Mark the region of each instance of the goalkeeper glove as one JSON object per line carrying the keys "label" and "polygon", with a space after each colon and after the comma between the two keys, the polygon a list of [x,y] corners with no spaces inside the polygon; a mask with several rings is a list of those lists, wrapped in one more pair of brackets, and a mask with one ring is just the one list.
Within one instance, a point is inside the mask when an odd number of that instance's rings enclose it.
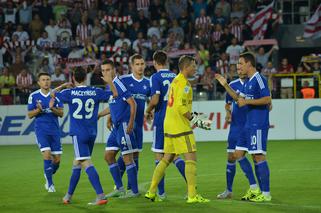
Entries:
{"label": "goalkeeper glove", "polygon": [[190,122],[193,127],[194,125],[202,129],[207,130],[211,130],[211,126],[212,122],[211,120],[205,119],[208,117],[204,114],[201,114],[196,112],[192,112],[192,120],[191,118]]}

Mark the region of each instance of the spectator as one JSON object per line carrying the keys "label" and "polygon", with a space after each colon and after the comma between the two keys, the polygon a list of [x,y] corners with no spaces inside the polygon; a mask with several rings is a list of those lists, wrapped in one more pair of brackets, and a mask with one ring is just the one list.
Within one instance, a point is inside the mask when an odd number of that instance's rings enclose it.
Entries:
{"label": "spectator", "polygon": [[0,68],[1,70],[4,66],[4,62],[3,57],[6,52],[6,48],[4,47],[0,47]]}
{"label": "spectator", "polygon": [[192,35],[192,22],[190,17],[187,11],[188,10],[184,10],[181,15],[178,19],[179,26],[183,28],[185,35],[185,37],[187,37],[189,41]]}
{"label": "spectator", "polygon": [[320,74],[321,74],[321,68],[319,63],[317,62],[313,62],[312,65],[307,63],[303,63],[304,66],[309,73]]}
{"label": "spectator", "polygon": [[219,24],[216,24],[214,28],[214,30],[212,34],[211,40],[213,43],[218,42],[219,42],[223,33],[222,28],[223,27]]}
{"label": "spectator", "polygon": [[216,3],[216,7],[215,10],[221,9],[222,13],[222,14],[227,20],[230,16],[231,11],[231,7],[230,3],[224,0],[221,0]]}
{"label": "spectator", "polygon": [[262,47],[260,47],[257,53],[255,53],[256,58],[256,62],[262,65],[262,66],[264,69],[267,65],[269,59],[274,50],[278,49],[276,48],[278,47],[274,46],[266,53],[265,54],[265,49]]}
{"label": "spectator", "polygon": [[230,33],[230,29],[227,27],[225,27],[222,36],[221,34],[220,42],[220,46],[222,50],[226,50],[226,48],[230,45],[233,38],[234,38],[233,34]]}
{"label": "spectator", "polygon": [[75,2],[74,6],[70,12],[69,17],[70,22],[71,24],[72,30],[75,34],[77,26],[81,21],[82,16],[82,12],[81,5],[82,7],[82,2]]}
{"label": "spectator", "polygon": [[159,24],[157,20],[153,20],[152,22],[152,26],[148,29],[147,34],[147,35],[149,38],[153,36],[154,35],[158,38],[156,39],[160,39],[161,37],[161,32],[159,26]]}
{"label": "spectator", "polygon": [[270,60],[268,63],[267,61],[267,66],[262,69],[261,74],[267,78],[268,80],[269,87],[272,93],[272,96],[275,97],[277,96],[277,79],[275,78],[273,78],[273,74],[276,74],[277,72],[277,71],[273,66],[273,64]]}
{"label": "spectator", "polygon": [[98,47],[92,42],[90,38],[87,38],[85,41],[84,54],[84,56],[94,59],[96,59],[96,57],[98,53]]}
{"label": "spectator", "polygon": [[38,39],[43,31],[44,29],[44,25],[40,18],[38,14],[37,13],[34,17],[34,18],[29,25],[29,29],[31,33],[31,38],[34,40]]}
{"label": "spectator", "polygon": [[51,75],[51,79],[52,85],[53,87],[58,86],[65,82],[66,80],[65,75],[63,74],[60,66],[57,66],[55,70],[54,74]]}
{"label": "spectator", "polygon": [[11,22],[11,23],[15,24],[16,22],[16,16],[17,10],[18,9],[14,8],[13,2],[14,1],[10,0],[8,1],[7,2],[7,7],[3,8],[4,18],[4,22],[7,23]]}
{"label": "spectator", "polygon": [[172,22],[172,26],[168,31],[168,33],[174,33],[177,39],[181,41],[185,40],[184,39],[184,29],[183,31],[182,27],[180,27],[177,20],[175,18]]}
{"label": "spectator", "polygon": [[231,34],[239,40],[237,41],[243,41],[242,35],[243,33],[242,34],[243,29],[243,25],[241,25],[240,20],[237,18],[233,18],[232,22],[229,26],[229,27],[231,30]]}
{"label": "spectator", "polygon": [[306,73],[306,70],[304,70],[304,66],[299,65],[297,68],[296,72],[294,72],[298,74],[302,74]]}
{"label": "spectator", "polygon": [[144,46],[145,40],[143,36],[143,33],[141,32],[140,31],[137,35],[138,38],[133,42],[132,48],[135,52],[136,53],[142,54],[144,50]]}
{"label": "spectator", "polygon": [[165,9],[164,4],[159,0],[152,0],[152,2],[149,8],[150,16],[151,20],[159,20],[161,16],[161,13],[166,10]]}
{"label": "spectator", "polygon": [[57,37],[58,41],[63,41],[68,42],[66,41],[71,41],[72,37],[72,34],[73,36],[71,29],[67,26],[67,22],[64,18],[64,20],[62,20],[61,25],[58,30],[57,33]]}
{"label": "spectator", "polygon": [[196,1],[189,0],[190,6],[191,4],[194,12],[194,17],[195,19],[200,16],[202,8],[203,10],[204,8],[206,12],[207,10],[207,6],[208,8],[207,2],[206,2],[203,0],[194,0]]}
{"label": "spectator", "polygon": [[61,18],[61,16],[67,14],[68,8],[65,4],[64,6],[63,0],[58,0],[57,4],[53,7],[53,13],[56,21],[59,21]]}
{"label": "spectator", "polygon": [[9,68],[10,75],[11,73],[14,77],[18,77],[17,76],[21,70],[26,68],[25,64],[22,61],[21,55],[19,54],[17,54],[15,60],[15,61]]}
{"label": "spectator", "polygon": [[104,30],[102,25],[101,24],[99,19],[97,18],[95,19],[94,20],[94,26],[92,30],[92,39],[95,40],[101,35],[103,34]]}
{"label": "spectator", "polygon": [[228,54],[229,58],[229,63],[232,64],[237,64],[238,62],[238,60],[241,52],[242,53],[244,50],[245,49],[241,46],[237,44],[238,42],[237,38],[234,37],[232,40],[232,44],[231,45],[227,47],[226,52]]}
{"label": "spectator", "polygon": [[28,97],[31,91],[32,86],[33,82],[31,74],[25,68],[21,70],[16,79],[17,89],[18,87],[17,93],[19,97],[20,101],[20,104],[27,104],[28,100]]}
{"label": "spectator", "polygon": [[49,65],[49,60],[46,56],[46,58],[43,58],[40,65],[39,66],[37,70],[38,70],[38,73],[37,74],[41,72],[44,72],[50,74],[48,75],[52,75],[54,73],[52,69],[51,71],[51,67]]}
{"label": "spectator", "polygon": [[241,3],[239,2],[234,2],[232,5],[232,11],[230,15],[230,19],[237,18],[241,20],[243,19],[244,15],[244,13],[241,7]]}
{"label": "spectator", "polygon": [[74,47],[73,47],[71,51],[68,55],[68,59],[81,59],[83,57],[84,53],[84,49],[81,48],[81,46],[76,46]]}
{"label": "spectator", "polygon": [[81,22],[81,23],[77,25],[76,34],[77,38],[81,41],[85,41],[88,38],[92,36],[92,25],[88,23],[88,21],[87,17],[83,16],[82,15]]}
{"label": "spectator", "polygon": [[203,89],[207,92],[208,100],[213,100],[214,90],[214,75],[213,71],[212,71],[210,66],[207,66],[205,69],[205,71],[201,78],[201,84],[203,85]]}
{"label": "spectator", "polygon": [[220,24],[221,26],[225,26],[225,25],[227,22],[226,18],[222,15],[222,10],[221,8],[217,8],[215,12],[215,15],[213,19],[213,23],[216,24]]}
{"label": "spectator", "polygon": [[147,32],[147,31],[149,23],[149,19],[146,18],[144,12],[144,10],[139,10],[138,12],[138,16],[137,20],[134,20],[139,22],[142,29],[145,35]]}
{"label": "spectator", "polygon": [[50,47],[51,43],[52,43],[50,39],[49,40],[47,31],[43,31],[42,36],[38,38],[38,39],[36,43],[39,48],[42,49],[46,47]]}
{"label": "spectator", "polygon": [[188,3],[187,5],[187,0],[167,0],[165,4],[166,10],[169,15],[170,19],[174,20],[179,18],[183,12],[183,11],[187,10]]}
{"label": "spectator", "polygon": [[142,29],[141,31],[140,23],[137,21],[133,23],[132,27],[129,28],[129,38],[131,42],[134,42],[137,38],[139,33],[143,33]]}
{"label": "spectator", "polygon": [[57,36],[59,28],[55,23],[54,19],[50,19],[49,22],[49,26],[48,24],[45,28],[45,30],[48,34],[48,37],[51,42],[57,42]]}
{"label": "spectator", "polygon": [[9,53],[12,59],[12,62],[15,63],[16,61],[17,56],[19,56],[22,62],[26,62],[25,61],[26,56],[28,53],[32,48],[31,44],[26,50],[25,48],[25,50],[20,47],[19,46],[14,49],[10,50]]}
{"label": "spectator", "polygon": [[126,16],[130,16],[134,19],[137,14],[137,12],[134,2],[128,2],[127,7],[123,8],[123,15]]}
{"label": "spectator", "polygon": [[230,79],[230,76],[228,75],[229,71],[229,66],[228,57],[226,53],[224,52],[222,52],[220,58],[216,63],[216,72],[222,75],[227,79]]}
{"label": "spectator", "polygon": [[283,73],[284,74],[288,73],[292,73],[294,72],[293,67],[292,65],[288,63],[288,59],[287,58],[283,58],[281,62],[281,65],[279,69],[279,73]]}
{"label": "spectator", "polygon": [[118,47],[122,47],[124,42],[125,42],[129,45],[127,46],[131,46],[131,41],[127,38],[125,36],[125,32],[123,31],[121,32],[120,33],[120,38],[117,40],[116,41],[114,45],[114,46]]}
{"label": "spectator", "polygon": [[304,81],[303,84],[303,88],[301,90],[302,97],[305,99],[311,99],[315,98],[315,89],[310,87],[309,84],[309,82],[308,81]]}
{"label": "spectator", "polygon": [[113,42],[112,42],[110,33],[106,32],[105,31],[103,35],[98,37],[96,40],[96,45],[101,47],[102,46],[104,47],[109,46],[113,46]]}
{"label": "spectator", "polygon": [[24,0],[19,4],[18,5],[19,20],[20,24],[21,24],[26,27],[28,26],[32,19],[32,13],[33,5],[35,4],[35,0],[31,5],[28,1]]}
{"label": "spectator", "polygon": [[206,11],[207,10],[203,9],[200,11],[200,15],[197,19],[196,17],[195,24],[195,28],[198,29],[202,29],[208,31],[211,27],[211,19],[210,17],[206,15]]}
{"label": "spectator", "polygon": [[209,59],[210,59],[209,55],[209,51],[206,49],[205,48],[203,44],[200,44],[199,46],[198,55],[201,61],[201,64],[204,64],[205,67],[209,66]]}
{"label": "spectator", "polygon": [[[37,12],[44,25],[48,25],[50,23],[50,19],[53,19],[54,21],[55,16],[54,18],[53,10],[52,6],[48,3],[48,0],[42,0],[42,2],[40,6],[38,6],[38,10]],[[36,2],[35,0],[34,2]]]}
{"label": "spectator", "polygon": [[18,24],[17,29],[13,34],[13,36],[18,36],[18,41],[25,41],[29,39],[29,37],[28,33],[24,30],[22,25],[19,25]]}
{"label": "spectator", "polygon": [[0,80],[1,96],[1,100],[3,105],[8,105],[13,104],[13,98],[11,94],[11,89],[15,84],[15,79],[13,75],[9,73],[9,69],[6,67],[4,67],[0,76]]}

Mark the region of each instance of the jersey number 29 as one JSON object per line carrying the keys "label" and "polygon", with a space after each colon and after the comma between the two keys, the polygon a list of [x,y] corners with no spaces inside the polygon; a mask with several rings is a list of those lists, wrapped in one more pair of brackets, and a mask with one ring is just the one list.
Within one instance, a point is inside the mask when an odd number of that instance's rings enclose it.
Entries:
{"label": "jersey number 29", "polygon": [[[77,105],[77,109],[74,111],[73,116],[76,119],[89,119],[91,118],[93,114],[94,108],[95,103],[93,99],[87,99],[85,103],[82,103],[84,102],[80,99],[77,98],[73,99],[72,100],[72,104],[76,103]],[[84,106],[84,108],[87,114],[85,115],[83,115],[79,114],[81,110]]]}
{"label": "jersey number 29", "polygon": [[164,101],[168,101],[169,90],[170,84],[171,82],[169,80],[165,80],[164,82],[163,80],[163,86],[167,86],[167,91],[165,95],[164,96]]}

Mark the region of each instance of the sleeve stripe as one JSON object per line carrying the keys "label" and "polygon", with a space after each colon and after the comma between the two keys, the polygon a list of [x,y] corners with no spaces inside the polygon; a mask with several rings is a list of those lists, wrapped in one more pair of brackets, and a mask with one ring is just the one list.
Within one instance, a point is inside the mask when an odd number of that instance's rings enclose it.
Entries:
{"label": "sleeve stripe", "polygon": [[260,88],[260,89],[264,89],[265,87],[265,86],[261,77],[262,76],[256,75],[256,78],[259,84]]}
{"label": "sleeve stripe", "polygon": [[121,88],[123,92],[127,91],[126,87],[125,87],[121,81],[117,78],[116,77],[115,82],[120,88]]}

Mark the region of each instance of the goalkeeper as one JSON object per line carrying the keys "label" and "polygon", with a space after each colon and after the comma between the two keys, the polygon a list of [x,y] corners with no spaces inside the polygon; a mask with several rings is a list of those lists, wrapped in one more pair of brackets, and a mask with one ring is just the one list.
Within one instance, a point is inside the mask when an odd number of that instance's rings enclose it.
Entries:
{"label": "goalkeeper", "polygon": [[192,88],[187,79],[194,76],[196,69],[196,63],[194,58],[189,56],[182,56],[179,60],[178,66],[180,71],[171,84],[169,90],[168,102],[166,110],[166,114],[164,122],[164,156],[154,171],[151,184],[149,190],[144,196],[154,202],[156,198],[156,192],[158,184],[165,174],[165,170],[172,161],[176,155],[184,154],[185,160],[185,173],[188,189],[188,194],[187,203],[202,203],[209,202],[209,200],[204,198],[200,195],[197,194],[196,187],[196,145],[194,135],[191,126],[196,126],[210,131],[211,122],[204,120],[196,113],[192,113]]}

